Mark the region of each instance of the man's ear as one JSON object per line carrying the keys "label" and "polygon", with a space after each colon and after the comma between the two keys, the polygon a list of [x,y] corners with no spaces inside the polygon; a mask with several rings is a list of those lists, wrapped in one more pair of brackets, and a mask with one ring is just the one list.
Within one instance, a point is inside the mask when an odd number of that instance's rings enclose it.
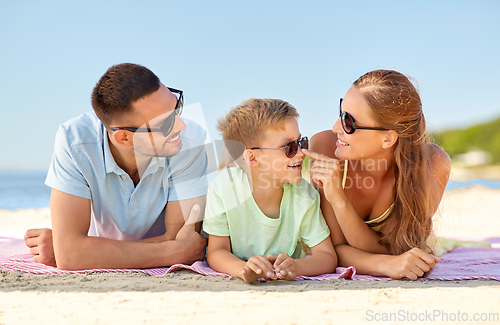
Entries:
{"label": "man's ear", "polygon": [[395,145],[398,139],[398,134],[396,131],[390,130],[385,132],[387,133],[386,134],[382,144],[382,146],[384,149],[388,149]]}
{"label": "man's ear", "polygon": [[246,162],[252,167],[257,167],[259,164],[259,162],[252,149],[246,149],[243,154],[243,157]]}
{"label": "man's ear", "polygon": [[113,142],[119,145],[121,145],[127,148],[130,148],[133,144],[133,137],[132,133],[125,130],[120,130],[120,129],[110,133],[111,137],[113,138]]}

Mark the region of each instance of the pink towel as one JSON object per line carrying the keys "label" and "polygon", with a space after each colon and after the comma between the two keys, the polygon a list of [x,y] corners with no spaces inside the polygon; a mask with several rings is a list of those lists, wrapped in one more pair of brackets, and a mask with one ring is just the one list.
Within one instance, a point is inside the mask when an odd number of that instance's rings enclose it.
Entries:
{"label": "pink towel", "polygon": [[[429,276],[423,279],[432,280],[454,280],[487,279],[500,281],[500,238],[485,239],[493,244],[491,248],[477,247],[459,247],[442,256],[442,261],[437,264]],[[29,252],[22,239],[4,237],[0,237],[0,270],[19,271],[36,274],[54,273],[63,274],[94,272],[129,272],[142,273],[154,276],[161,276],[182,269],[188,269],[200,274],[229,277],[229,275],[217,272],[210,268],[206,262],[196,262],[191,265],[176,264],[172,266],[146,269],[94,269],[75,271],[64,271],[35,262]],[[362,275],[356,275],[356,270],[353,266],[346,268],[338,267],[335,273],[311,277],[307,276],[298,276],[296,280],[327,280],[341,278],[356,280],[391,280],[391,278]]]}

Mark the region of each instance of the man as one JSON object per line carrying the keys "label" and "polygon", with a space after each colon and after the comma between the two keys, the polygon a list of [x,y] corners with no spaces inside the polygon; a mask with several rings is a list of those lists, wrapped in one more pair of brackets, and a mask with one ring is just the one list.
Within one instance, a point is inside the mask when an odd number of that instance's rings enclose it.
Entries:
{"label": "man", "polygon": [[63,124],[57,132],[53,159],[45,183],[52,188],[50,205],[51,211],[52,229],[31,229],[26,232],[25,241],[36,261],[67,270],[76,270],[94,268],[145,268],[171,265],[177,263],[190,263],[204,258],[206,241],[194,228],[200,229],[200,222],[205,203],[207,158],[203,145],[205,133],[197,124],[179,117],[183,104],[182,91],[165,87],[154,73],[140,65],[126,63],[111,67],[99,80],[92,93],[92,103],[95,113],[84,114]]}

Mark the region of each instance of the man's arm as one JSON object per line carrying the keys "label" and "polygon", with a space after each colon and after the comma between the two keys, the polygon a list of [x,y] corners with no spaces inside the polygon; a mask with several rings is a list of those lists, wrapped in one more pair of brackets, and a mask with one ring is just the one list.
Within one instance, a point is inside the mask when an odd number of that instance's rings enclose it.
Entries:
{"label": "man's arm", "polygon": [[[180,238],[156,242],[144,242],[140,241],[130,242],[88,236],[91,216],[91,204],[90,200],[65,193],[53,189],[51,196],[51,215],[52,219],[54,252],[58,269],[76,270],[94,268],[146,268],[164,266],[180,263],[190,263],[203,257],[206,240],[194,231],[194,224],[186,225],[186,229],[178,232]],[[198,210],[193,209],[189,219],[196,219],[200,211],[198,206]]]}
{"label": "man's arm", "polygon": [[[168,201],[165,210],[165,225],[166,231],[164,235],[143,239],[142,242],[160,242],[170,240],[175,240],[179,230],[186,224],[194,224],[195,230],[198,235],[201,230],[202,222],[204,215],[206,199],[206,195],[190,199],[175,201]],[[192,208],[197,204],[201,208],[200,212],[195,219],[189,219]]]}
{"label": "man's arm", "polygon": [[24,236],[25,244],[30,248],[30,252],[33,256],[33,260],[38,263],[41,263],[50,266],[56,267],[56,263],[54,255],[53,243],[52,234],[52,229],[48,228],[44,228],[40,229],[28,229]]}

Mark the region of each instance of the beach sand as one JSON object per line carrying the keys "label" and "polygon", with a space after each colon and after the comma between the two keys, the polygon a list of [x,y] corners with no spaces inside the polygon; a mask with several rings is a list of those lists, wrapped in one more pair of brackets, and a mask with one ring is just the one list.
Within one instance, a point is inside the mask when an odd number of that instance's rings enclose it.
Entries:
{"label": "beach sand", "polygon": [[471,180],[475,179],[479,179],[500,180],[500,165],[481,166],[475,167],[461,167],[454,165],[452,168],[450,176],[450,181],[458,181],[458,182]]}
{"label": "beach sand", "polygon": [[[453,281],[357,281],[340,279],[331,281],[273,281],[248,285],[239,279],[205,276],[185,270],[159,277],[137,274],[123,274],[35,275],[18,272],[0,272],[0,324],[111,324],[164,324],[168,322],[208,324],[329,324],[344,322],[356,324],[369,323],[441,323],[453,320],[462,320],[462,324],[479,323],[474,318],[499,322],[500,308],[500,282],[483,280]],[[446,191],[438,212],[435,217],[437,235],[470,239],[489,237],[500,237],[500,191],[477,186]],[[26,228],[50,225],[49,210],[46,208],[14,211],[0,210],[0,235],[23,235]]]}

